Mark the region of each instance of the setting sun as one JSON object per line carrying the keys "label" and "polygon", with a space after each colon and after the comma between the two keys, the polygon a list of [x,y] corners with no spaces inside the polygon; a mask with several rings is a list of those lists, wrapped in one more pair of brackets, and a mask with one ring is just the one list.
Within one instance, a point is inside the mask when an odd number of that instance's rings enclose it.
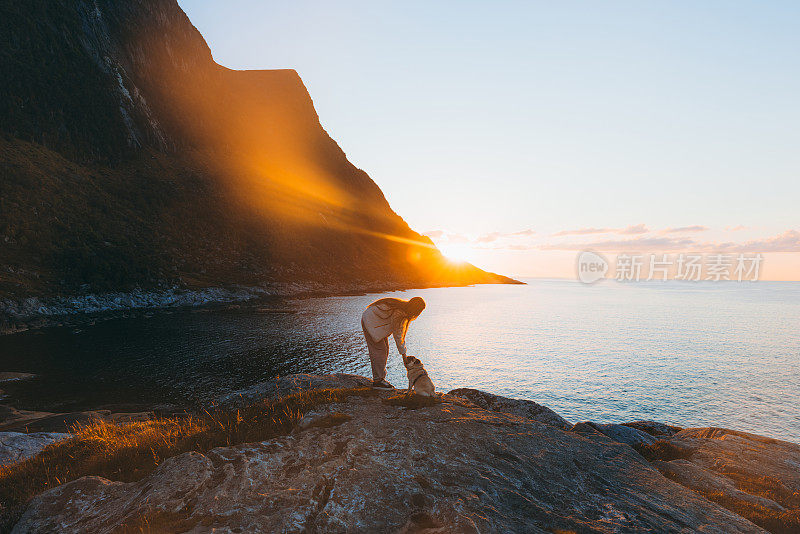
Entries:
{"label": "setting sun", "polygon": [[437,243],[437,246],[444,256],[448,259],[454,262],[468,262],[473,250],[469,245],[448,243],[443,244]]}

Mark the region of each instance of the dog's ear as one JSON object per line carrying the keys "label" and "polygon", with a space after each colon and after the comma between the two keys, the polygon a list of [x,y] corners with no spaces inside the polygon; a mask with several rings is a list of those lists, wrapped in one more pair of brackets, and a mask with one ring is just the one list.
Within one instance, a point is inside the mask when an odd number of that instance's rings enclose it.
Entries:
{"label": "dog's ear", "polygon": [[418,358],[414,357],[414,363],[417,364],[421,365],[421,361]]}

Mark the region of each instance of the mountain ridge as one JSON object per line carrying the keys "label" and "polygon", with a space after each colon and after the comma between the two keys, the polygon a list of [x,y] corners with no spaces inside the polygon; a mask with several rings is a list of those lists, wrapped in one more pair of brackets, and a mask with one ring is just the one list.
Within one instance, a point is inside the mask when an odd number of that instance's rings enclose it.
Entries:
{"label": "mountain ridge", "polygon": [[97,1],[83,0],[32,1],[21,4],[4,0],[0,2],[0,70],[9,74],[0,81],[0,268],[0,299],[13,300],[136,290],[198,289],[294,283],[329,286],[401,288],[482,283],[514,283],[508,278],[445,259],[429,239],[412,230],[391,208],[378,185],[352,163],[321,125],[310,95],[294,69],[236,71],[215,63],[208,45],[174,0]]}

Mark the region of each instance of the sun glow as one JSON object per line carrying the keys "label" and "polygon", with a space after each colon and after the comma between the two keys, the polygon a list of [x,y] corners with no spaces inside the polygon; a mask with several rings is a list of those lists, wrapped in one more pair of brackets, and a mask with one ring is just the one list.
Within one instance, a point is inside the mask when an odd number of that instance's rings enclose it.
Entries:
{"label": "sun glow", "polygon": [[446,244],[437,244],[437,247],[446,258],[454,262],[464,262],[468,261],[472,251],[469,245],[448,243]]}

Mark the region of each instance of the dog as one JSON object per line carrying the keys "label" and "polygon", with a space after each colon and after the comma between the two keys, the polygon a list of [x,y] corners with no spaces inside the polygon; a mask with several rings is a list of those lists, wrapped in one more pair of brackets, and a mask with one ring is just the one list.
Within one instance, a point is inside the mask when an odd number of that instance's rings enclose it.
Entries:
{"label": "dog", "polygon": [[423,396],[435,396],[435,387],[423,365],[420,360],[412,356],[407,356],[403,358],[404,367],[406,367],[408,380],[408,389],[406,393],[410,394],[412,389]]}

